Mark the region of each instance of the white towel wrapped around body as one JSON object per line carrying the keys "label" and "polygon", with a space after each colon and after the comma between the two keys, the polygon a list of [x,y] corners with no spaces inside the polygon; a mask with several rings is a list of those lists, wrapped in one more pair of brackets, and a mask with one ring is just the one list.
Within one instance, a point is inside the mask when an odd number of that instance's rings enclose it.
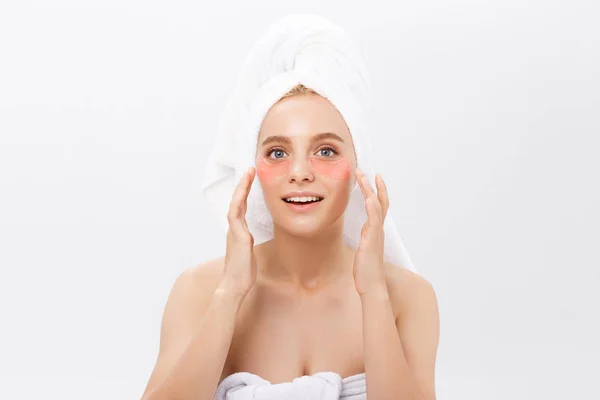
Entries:
{"label": "white towel wrapped around body", "polygon": [[[233,192],[243,173],[255,163],[257,139],[263,119],[271,107],[289,90],[300,83],[314,90],[333,104],[343,117],[352,136],[357,159],[357,165],[365,174],[371,185],[375,188],[368,123],[371,95],[370,79],[363,60],[351,37],[340,27],[320,16],[308,14],[292,14],[282,18],[271,26],[255,45],[248,56],[234,91],[221,117],[215,146],[209,157],[202,187],[203,198],[213,209],[226,232],[228,225],[226,216]],[[255,180],[248,195],[246,220],[257,245],[273,238],[273,220],[266,206],[260,184]],[[354,248],[358,247],[362,225],[367,219],[364,198],[359,186],[355,183],[344,218],[344,240]],[[390,208],[384,224],[385,236],[384,260],[416,272],[393,221]],[[389,175],[385,181],[393,181]]]}
{"label": "white towel wrapped around body", "polygon": [[288,382],[273,384],[257,375],[244,372],[240,372],[229,376],[220,383],[215,393],[214,400],[366,400],[366,382],[364,373],[342,378],[339,374],[332,372],[320,372],[313,375],[300,377]]}

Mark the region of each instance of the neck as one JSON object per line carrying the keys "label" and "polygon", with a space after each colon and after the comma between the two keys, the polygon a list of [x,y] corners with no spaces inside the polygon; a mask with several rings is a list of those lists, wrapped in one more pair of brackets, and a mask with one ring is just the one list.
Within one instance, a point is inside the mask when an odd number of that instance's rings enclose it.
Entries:
{"label": "neck", "polygon": [[279,283],[288,283],[300,289],[308,289],[313,290],[343,278],[352,277],[352,262],[355,251],[343,241],[343,227],[333,225],[329,229],[310,237],[297,236],[278,228],[274,226],[274,238],[268,242],[265,249],[266,259],[262,268],[264,276]]}

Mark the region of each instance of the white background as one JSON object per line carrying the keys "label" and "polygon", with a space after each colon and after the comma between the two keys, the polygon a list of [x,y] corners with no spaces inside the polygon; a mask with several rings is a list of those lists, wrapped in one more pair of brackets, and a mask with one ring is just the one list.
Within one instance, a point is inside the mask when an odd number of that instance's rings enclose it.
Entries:
{"label": "white background", "polygon": [[200,197],[201,179],[221,113],[249,49],[269,24],[290,11],[317,12],[345,28],[355,37],[372,76],[374,95],[372,143],[391,194],[391,211],[415,267],[435,286],[442,318],[436,375],[438,400],[600,398],[600,390],[592,384],[599,374],[599,222],[600,45],[599,6],[595,1],[505,1],[347,2],[220,1],[0,1],[0,5],[0,399],[139,399],[157,358],[161,313],[175,278],[184,270],[224,253],[224,238]]}

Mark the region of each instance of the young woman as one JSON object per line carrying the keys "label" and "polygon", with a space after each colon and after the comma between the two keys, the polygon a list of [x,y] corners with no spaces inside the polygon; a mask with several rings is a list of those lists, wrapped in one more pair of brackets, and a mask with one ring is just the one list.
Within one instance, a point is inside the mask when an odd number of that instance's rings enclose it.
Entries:
{"label": "young woman", "polygon": [[[226,255],[183,272],[175,282],[163,314],[159,356],[143,396],[144,400],[211,400],[227,379],[240,374],[275,387],[299,381],[300,377],[341,377],[340,399],[380,399],[435,400],[434,374],[439,332],[439,320],[436,296],[430,283],[414,272],[383,261],[383,223],[389,203],[383,179],[379,175],[374,189],[356,167],[356,157],[350,132],[341,115],[329,101],[299,84],[270,109],[261,126],[256,149],[256,170],[252,167],[239,182],[229,206]],[[246,197],[257,174],[267,207],[273,218],[273,239],[256,246],[246,223]],[[363,227],[358,251],[345,244],[342,236],[345,212],[355,179],[360,186],[365,199],[368,220]],[[354,389],[344,391],[351,381]]]}

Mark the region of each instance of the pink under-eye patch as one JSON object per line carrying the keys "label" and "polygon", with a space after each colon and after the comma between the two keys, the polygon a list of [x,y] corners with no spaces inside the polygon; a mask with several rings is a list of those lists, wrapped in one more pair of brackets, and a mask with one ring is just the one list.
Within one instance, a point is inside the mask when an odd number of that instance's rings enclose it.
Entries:
{"label": "pink under-eye patch", "polygon": [[[329,161],[310,157],[309,162],[317,173],[334,179],[346,180],[350,178],[351,172],[351,164],[345,157],[334,161]],[[268,161],[263,157],[261,157],[256,160],[257,175],[261,181],[268,182],[287,173],[291,165],[289,160]]]}
{"label": "pink under-eye patch", "polygon": [[261,181],[268,182],[275,178],[283,175],[287,173],[290,167],[290,161],[286,159],[286,160],[270,162],[261,157],[256,160],[256,167],[258,176]]}
{"label": "pink under-eye patch", "polygon": [[314,158],[310,158],[309,162],[313,167],[316,171],[322,175],[335,179],[346,180],[350,178],[351,167],[350,163],[346,158],[342,158],[338,160],[334,161],[330,161]]}

